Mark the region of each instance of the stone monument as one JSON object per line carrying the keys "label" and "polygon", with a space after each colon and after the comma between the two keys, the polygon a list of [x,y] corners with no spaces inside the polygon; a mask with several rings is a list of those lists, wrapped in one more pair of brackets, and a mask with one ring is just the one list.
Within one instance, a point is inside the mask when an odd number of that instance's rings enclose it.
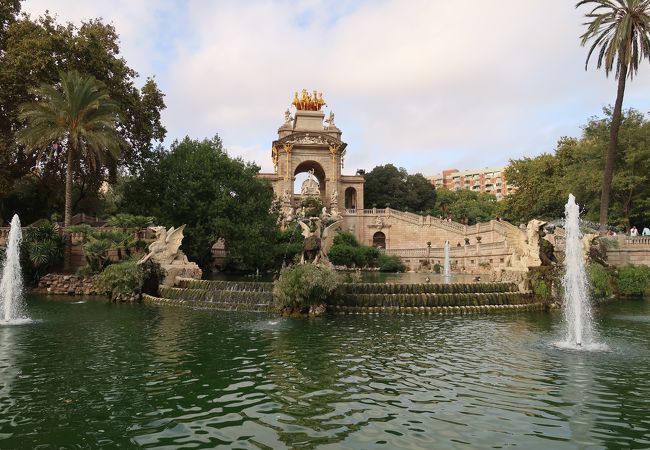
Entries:
{"label": "stone monument", "polygon": [[186,225],[177,228],[171,227],[167,230],[163,226],[149,227],[155,232],[156,240],[149,245],[149,253],[139,260],[137,264],[139,265],[143,264],[150,259],[159,264],[164,273],[164,278],[161,284],[164,286],[171,286],[175,284],[177,277],[200,279],[203,272],[196,263],[188,261],[187,257],[180,248],[183,237],[183,231]]}

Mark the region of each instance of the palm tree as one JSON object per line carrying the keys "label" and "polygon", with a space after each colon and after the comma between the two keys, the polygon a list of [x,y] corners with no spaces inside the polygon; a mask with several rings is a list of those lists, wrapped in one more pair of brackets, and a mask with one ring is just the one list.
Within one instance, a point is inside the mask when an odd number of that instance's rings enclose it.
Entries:
{"label": "palm tree", "polygon": [[60,74],[60,86],[43,85],[33,91],[37,101],[20,105],[20,119],[26,122],[26,126],[17,132],[17,141],[40,156],[61,146],[67,157],[66,172],[64,228],[66,228],[66,250],[64,254],[64,269],[68,270],[70,266],[70,238],[67,228],[71,225],[72,209],[72,188],[74,166],[82,159],[92,170],[112,159],[119,157],[120,140],[116,132],[116,121],[118,117],[118,105],[109,98],[104,85],[93,77],[80,75],[76,70]]}
{"label": "palm tree", "polygon": [[581,37],[581,46],[593,39],[585,64],[585,70],[593,52],[598,49],[597,69],[604,66],[607,77],[612,70],[618,80],[617,95],[611,121],[610,136],[603,178],[600,212],[600,233],[605,234],[607,227],[607,218],[610,194],[618,142],[618,133],[621,122],[621,113],[626,81],[628,75],[631,80],[638,70],[639,63],[646,58],[650,59],[650,0],[581,0],[576,4],[576,8],[588,4],[593,4],[593,9],[585,16],[589,21],[585,23],[587,30]]}

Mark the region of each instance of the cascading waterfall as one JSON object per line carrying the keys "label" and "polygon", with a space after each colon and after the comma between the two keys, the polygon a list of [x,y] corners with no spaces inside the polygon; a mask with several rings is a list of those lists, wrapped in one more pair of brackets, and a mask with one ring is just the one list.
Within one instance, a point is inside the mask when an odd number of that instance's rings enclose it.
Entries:
{"label": "cascading waterfall", "polygon": [[24,308],[22,299],[23,289],[23,285],[20,264],[20,257],[19,248],[22,238],[21,225],[18,215],[14,215],[12,219],[6,250],[5,260],[1,271],[0,288],[0,304],[2,320],[5,323],[11,323],[19,320],[23,320]]}
{"label": "cascading waterfall", "polygon": [[450,248],[449,241],[447,240],[445,241],[444,252],[444,257],[443,274],[447,282],[450,277],[451,277],[450,260]]}
{"label": "cascading waterfall", "polygon": [[604,346],[595,342],[595,334],[589,296],[589,290],[583,253],[582,236],[579,223],[579,206],[575,201],[575,197],[571,193],[565,208],[565,253],[563,283],[564,299],[563,308],[565,327],[565,336],[564,341],[559,343],[559,346],[576,349],[590,349],[600,348]]}

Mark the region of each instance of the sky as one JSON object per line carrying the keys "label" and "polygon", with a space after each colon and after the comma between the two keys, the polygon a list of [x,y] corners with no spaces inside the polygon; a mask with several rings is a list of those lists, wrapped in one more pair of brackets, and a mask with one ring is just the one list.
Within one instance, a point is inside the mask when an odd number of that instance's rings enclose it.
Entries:
{"label": "sky", "polygon": [[[591,64],[585,72],[586,48],[579,46],[586,9],[576,10],[571,0],[258,0],[236,1],[198,0],[120,0],[102,1],[56,0],[24,0],[22,9],[34,17],[48,10],[62,22],[78,23],[99,17],[117,27],[122,57],[140,74],[139,85],[152,76],[166,96],[162,120],[168,131],[166,144],[185,136],[200,139],[219,134],[230,154],[255,162],[266,172],[272,171],[271,146],[296,90],[321,90],[328,105],[325,112],[333,111],[347,147],[344,174],[389,163],[429,176],[448,168],[463,170],[505,165],[509,160],[553,151],[560,136],[579,136],[588,118],[602,114],[602,108],[615,102],[616,81]],[[650,64],[644,63],[635,79],[627,86],[624,106],[650,111]]]}

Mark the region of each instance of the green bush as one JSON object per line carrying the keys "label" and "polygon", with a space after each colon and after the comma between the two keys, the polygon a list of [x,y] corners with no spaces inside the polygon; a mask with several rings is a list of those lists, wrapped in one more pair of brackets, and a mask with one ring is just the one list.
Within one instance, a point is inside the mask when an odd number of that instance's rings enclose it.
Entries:
{"label": "green bush", "polygon": [[349,245],[344,244],[342,245],[332,245],[328,254],[328,258],[332,264],[339,266],[351,266],[356,263],[357,255],[357,247],[353,247]]}
{"label": "green bush", "polygon": [[341,245],[347,245],[353,247],[358,247],[359,244],[354,234],[348,231],[339,231],[334,238],[333,243],[334,246]]}
{"label": "green bush", "polygon": [[39,225],[25,228],[23,232],[23,241],[21,245],[21,264],[23,271],[23,277],[27,284],[32,285],[36,284],[40,278],[42,276],[56,268],[62,263],[63,259],[64,242],[54,225],[46,221]]}
{"label": "green bush", "polygon": [[369,246],[360,246],[353,233],[345,231],[339,231],[333,240],[333,244],[328,255],[329,260],[336,265],[346,266],[350,267],[354,266],[359,267],[376,267],[379,261],[380,253],[379,249]]}
{"label": "green bush", "polygon": [[322,200],[318,197],[312,196],[308,196],[302,201],[301,205],[305,211],[305,217],[319,217],[321,213],[324,206]]}
{"label": "green bush", "polygon": [[588,280],[591,292],[592,295],[597,298],[608,298],[615,294],[615,278],[611,271],[599,264],[590,264],[587,268],[587,272]]}
{"label": "green bush", "polygon": [[535,296],[539,297],[543,299],[549,299],[551,292],[546,281],[540,278],[536,278],[531,281],[532,289]]}
{"label": "green bush", "polygon": [[650,267],[629,265],[620,269],[618,273],[618,283],[619,293],[624,296],[642,296],[646,291],[650,285]]}
{"label": "green bush", "polygon": [[375,247],[369,246],[362,246],[358,248],[357,252],[362,263],[361,266],[376,267],[378,264],[381,253],[379,249]]}
{"label": "green bush", "polygon": [[378,259],[380,271],[385,272],[406,272],[406,267],[398,256],[392,255],[381,254]]}
{"label": "green bush", "polygon": [[282,310],[286,308],[300,308],[311,305],[318,305],[324,303],[333,295],[340,283],[339,277],[333,270],[323,267],[310,264],[303,264],[289,267],[283,270],[273,289],[273,295],[274,303],[277,309]]}
{"label": "green bush", "polygon": [[136,261],[132,260],[109,265],[96,277],[96,283],[98,288],[112,297],[118,294],[123,294],[140,293],[142,288],[143,280],[143,275],[138,266]]}

